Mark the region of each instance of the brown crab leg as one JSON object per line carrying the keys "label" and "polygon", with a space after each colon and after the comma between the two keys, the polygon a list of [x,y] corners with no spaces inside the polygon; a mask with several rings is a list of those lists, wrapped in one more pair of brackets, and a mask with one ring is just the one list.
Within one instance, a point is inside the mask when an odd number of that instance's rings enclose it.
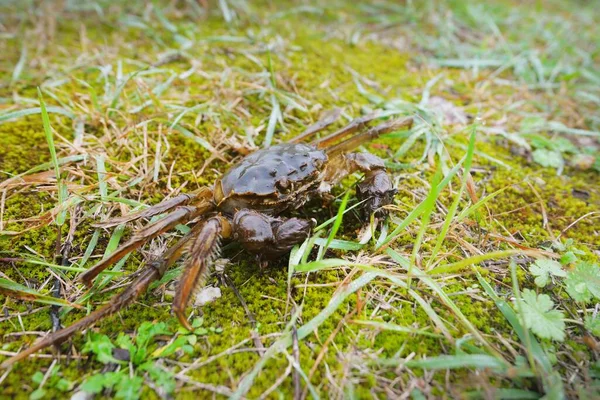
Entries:
{"label": "brown crab leg", "polygon": [[80,275],[78,279],[89,287],[96,276],[115,262],[119,260],[127,254],[143,245],[144,243],[181,223],[186,222],[210,210],[213,206],[209,203],[205,203],[197,207],[187,206],[179,207],[163,218],[149,225],[137,232],[124,244],[111,254]]}
{"label": "brown crab leg", "polygon": [[[408,117],[403,119],[398,119],[386,122],[376,126],[362,133],[357,134],[337,144],[325,148],[326,152],[330,157],[352,151],[362,144],[375,139],[381,135],[387,133],[402,129],[410,129],[413,123],[413,117]],[[319,145],[319,147],[325,147],[320,145]]]}
{"label": "brown crab leg", "polygon": [[0,369],[9,367],[15,363],[44,348],[62,343],[75,333],[83,330],[100,320],[120,310],[130,304],[144,293],[152,282],[161,278],[169,267],[179,258],[185,249],[187,243],[196,233],[198,228],[202,227],[202,223],[198,223],[191,231],[162,255],[160,261],[151,263],[141,270],[138,275],[130,285],[123,291],[115,296],[109,303],[76,322],[72,325],[55,332],[47,336],[30,347],[5,361],[0,365]]}
{"label": "brown crab leg", "polygon": [[323,117],[318,121],[312,125],[307,128],[304,132],[290,140],[290,143],[298,143],[311,136],[326,128],[337,120],[341,114],[342,109],[336,107],[335,109],[327,111]]}
{"label": "brown crab leg", "polygon": [[181,194],[156,205],[137,212],[126,215],[103,222],[91,225],[95,227],[107,228],[130,222],[136,220],[144,218],[149,218],[169,211],[178,206],[187,205],[197,199],[201,201],[207,201],[212,197],[212,193],[211,189],[207,187],[203,187],[194,193],[186,194]]}
{"label": "brown crab leg", "polygon": [[220,243],[221,239],[230,236],[231,230],[231,226],[228,220],[220,216],[216,216],[207,220],[198,234],[192,243],[189,254],[189,258],[186,261],[184,271],[179,281],[176,294],[173,303],[173,310],[182,326],[189,330],[193,330],[186,318],[185,313],[185,309],[189,303],[194,292],[204,284],[210,272],[210,265],[213,260],[218,254],[220,250]]}
{"label": "brown crab leg", "polygon": [[331,145],[337,141],[343,139],[343,138],[367,127],[368,124],[379,117],[379,114],[374,112],[362,117],[357,118],[353,120],[347,125],[343,127],[337,131],[330,134],[322,138],[316,140],[311,143],[319,148],[325,148]]}
{"label": "brown crab leg", "polygon": [[110,303],[86,316],[72,325],[50,334],[27,349],[8,359],[1,364],[0,368],[7,368],[16,362],[21,360],[38,351],[54,344],[59,344],[63,342],[76,332],[81,331],[103,318],[114,313],[129,304],[145,292],[149,284],[160,277],[160,272],[155,268],[147,266],[130,286],[113,298]]}

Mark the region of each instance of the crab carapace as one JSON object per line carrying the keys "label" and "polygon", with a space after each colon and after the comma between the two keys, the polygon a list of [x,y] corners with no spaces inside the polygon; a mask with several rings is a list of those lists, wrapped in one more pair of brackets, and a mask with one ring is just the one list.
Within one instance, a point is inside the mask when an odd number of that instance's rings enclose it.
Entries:
{"label": "crab carapace", "polygon": [[353,153],[358,146],[385,133],[411,128],[412,118],[389,120],[373,127],[368,125],[379,117],[373,114],[356,119],[332,134],[316,139],[309,144],[303,142],[333,123],[341,112],[335,110],[290,141],[259,150],[245,157],[215,182],[213,189],[204,187],[191,194],[182,194],[138,212],[95,225],[109,227],[166,213],[165,217],[144,227],[113,253],[82,273],[79,279],[88,286],[105,269],[146,242],[182,223],[193,223],[191,230],[156,260],[150,262],[137,273],[131,284],[111,299],[107,304],[71,325],[48,335],[27,349],[5,361],[2,366],[6,367],[48,346],[61,343],[77,331],[81,331],[103,318],[118,311],[142,295],[151,283],[161,277],[183,254],[187,254],[173,303],[173,311],[182,325],[192,330],[184,312],[194,293],[206,280],[212,260],[219,254],[221,241],[227,239],[238,241],[249,252],[259,254],[265,259],[278,257],[290,251],[293,246],[303,242],[309,235],[314,221],[284,216],[287,212],[298,208],[311,198],[328,193],[331,187],[349,174],[360,171],[365,177],[357,186],[357,198],[361,200],[364,214],[384,215],[383,205],[391,204],[395,190],[382,160],[367,152]]}

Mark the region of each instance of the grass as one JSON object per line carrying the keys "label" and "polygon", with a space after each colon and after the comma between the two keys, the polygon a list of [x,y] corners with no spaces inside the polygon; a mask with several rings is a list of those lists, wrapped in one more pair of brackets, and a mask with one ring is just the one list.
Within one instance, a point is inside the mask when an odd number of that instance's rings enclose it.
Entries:
{"label": "grass", "polygon": [[[318,219],[311,238],[263,272],[235,243],[226,245],[209,285],[221,288],[221,297],[201,307],[189,307],[194,333],[182,330],[169,311],[180,263],[137,302],[64,345],[59,358],[47,351],[0,374],[0,394],[10,397],[61,397],[83,391],[124,398],[149,397],[342,398],[396,397],[408,393],[414,398],[595,398],[600,390],[596,296],[587,284],[599,276],[600,130],[599,22],[592,5],[574,1],[412,2],[256,2],[225,0],[217,2],[114,2],[100,0],[89,2],[4,2],[0,9],[0,118],[0,297],[2,302],[0,360],[51,331],[50,305],[61,305],[60,320],[66,326],[103,303],[129,283],[131,274],[174,243],[190,227],[181,225],[133,253],[101,275],[89,292],[75,280],[76,275],[113,251],[147,220],[104,230],[91,225],[211,184],[231,165],[255,149],[284,141],[316,122],[328,109],[343,108],[342,117],[331,129],[374,110],[388,117],[413,115],[416,122],[410,131],[395,132],[361,148],[383,157],[398,190],[386,221],[362,220],[353,188],[361,175],[349,176],[333,191],[334,201],[323,207],[319,200],[298,211],[297,216]],[[565,341],[553,340],[532,327],[522,294],[528,290],[551,299],[552,310],[561,312]],[[530,269],[537,259],[559,261],[560,272],[540,287]],[[61,283],[61,297],[53,297],[52,281]],[[66,246],[68,263],[58,264]],[[132,356],[131,362],[118,359],[125,352]]]}

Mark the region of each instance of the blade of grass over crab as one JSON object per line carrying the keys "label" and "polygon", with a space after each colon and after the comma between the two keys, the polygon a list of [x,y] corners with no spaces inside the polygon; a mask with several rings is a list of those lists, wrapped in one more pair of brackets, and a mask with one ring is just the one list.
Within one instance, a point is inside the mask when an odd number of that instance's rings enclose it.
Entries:
{"label": "blade of grass over crab", "polygon": [[290,253],[288,264],[288,270],[287,283],[290,288],[292,277],[295,271],[296,266],[300,264],[304,254],[307,252],[306,250],[312,238],[308,238],[301,244],[293,247]]}
{"label": "blade of grass over crab", "polygon": [[[361,276],[339,290],[333,295],[327,306],[312,319],[297,330],[297,336],[298,340],[302,340],[311,334],[330,317],[349,296],[375,279],[377,275],[373,273],[366,273]],[[230,399],[237,400],[242,399],[252,386],[254,381],[268,360],[273,357],[278,353],[285,350],[293,344],[292,335],[288,329],[276,342],[271,345],[260,359],[249,372],[240,382],[236,390]],[[291,325],[299,316],[299,307],[289,325]]]}
{"label": "blade of grass over crab", "polygon": [[314,242],[316,245],[323,246],[327,246],[327,248],[332,249],[348,251],[356,251],[361,249],[366,245],[356,242],[337,239],[333,239],[328,243],[326,239],[318,237]]}
{"label": "blade of grass over crab", "polygon": [[412,269],[416,262],[417,258],[422,242],[424,236],[429,224],[430,218],[435,206],[435,204],[440,193],[436,189],[441,178],[441,167],[439,163],[437,170],[433,178],[430,191],[424,202],[424,206],[421,218],[421,225],[413,246],[413,249],[411,257],[411,261],[409,265],[407,285],[410,289],[412,280]]}
{"label": "blade of grass over crab", "polygon": [[[53,134],[51,128],[48,114],[41,90],[38,86],[38,90],[37,88],[41,112],[44,131],[49,148],[52,162],[55,172],[58,190],[58,204],[64,204],[67,197],[66,194],[66,186],[63,185],[62,179],[60,173],[60,168],[54,144]],[[56,218],[56,223],[59,227],[64,224],[66,218],[67,210],[60,211]]]}
{"label": "blade of grass over crab", "polygon": [[[422,214],[426,207],[425,199],[415,208],[409,214],[388,236],[377,249],[380,250],[388,245],[397,238],[406,227]],[[433,196],[438,197],[441,191],[451,180],[456,174],[464,162],[465,158],[463,158],[455,167],[451,169],[443,180],[435,187],[435,192],[430,194]]]}
{"label": "blade of grass over crab", "polygon": [[434,248],[427,262],[425,270],[428,270],[431,264],[435,259],[440,249],[454,219],[460,200],[461,200],[467,185],[468,179],[470,173],[475,145],[475,141],[477,129],[476,125],[473,125],[466,157],[465,159],[461,186],[458,193],[457,193],[453,202],[448,210],[444,223],[437,240]]}
{"label": "blade of grass over crab", "polygon": [[408,327],[390,323],[376,321],[366,320],[352,320],[352,323],[360,325],[373,327],[381,330],[398,332],[417,335],[425,336],[442,339],[445,337],[442,335],[430,332],[423,329],[416,329]]}
{"label": "blade of grass over crab", "polygon": [[319,230],[319,232],[315,232],[312,236],[307,239],[307,245],[302,255],[301,261],[301,265],[307,263],[308,258],[318,238],[319,240],[321,233]]}
{"label": "blade of grass over crab", "polygon": [[[32,108],[24,109],[6,113],[0,115],[0,124],[6,121],[26,116],[38,114],[42,112],[42,107],[34,107]],[[75,119],[77,117],[73,113],[63,108],[54,106],[46,107],[46,113],[53,113],[57,114],[62,115],[71,119]]]}
{"label": "blade of grass over crab", "polygon": [[4,278],[0,278],[0,294],[22,300],[41,303],[44,304],[60,306],[67,306],[79,308],[83,308],[80,305],[74,304],[65,300],[51,296],[42,294],[32,289]]}
{"label": "blade of grass over crab", "polygon": [[317,260],[321,260],[338,231],[341,225],[348,200],[351,191],[347,191],[342,200],[337,212],[335,220],[329,235],[325,244],[325,245],[320,248],[317,256]]}
{"label": "blade of grass over crab", "polygon": [[[313,231],[317,232],[323,229],[329,225],[335,222],[337,218],[337,215],[327,220],[316,227],[315,227]],[[365,199],[345,209],[344,213],[348,212],[366,202],[369,199]]]}

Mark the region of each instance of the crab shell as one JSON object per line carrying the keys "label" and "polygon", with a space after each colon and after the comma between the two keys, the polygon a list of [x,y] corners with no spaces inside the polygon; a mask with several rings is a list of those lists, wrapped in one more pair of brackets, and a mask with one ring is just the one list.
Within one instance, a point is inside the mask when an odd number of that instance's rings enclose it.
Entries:
{"label": "crab shell", "polygon": [[286,143],[273,146],[255,152],[246,157],[224,174],[222,178],[215,183],[214,194],[214,199],[219,210],[226,214],[233,215],[237,210],[246,209],[258,210],[271,215],[276,215],[287,209],[297,208],[304,204],[312,193],[318,190],[328,158],[325,152],[307,144]]}

